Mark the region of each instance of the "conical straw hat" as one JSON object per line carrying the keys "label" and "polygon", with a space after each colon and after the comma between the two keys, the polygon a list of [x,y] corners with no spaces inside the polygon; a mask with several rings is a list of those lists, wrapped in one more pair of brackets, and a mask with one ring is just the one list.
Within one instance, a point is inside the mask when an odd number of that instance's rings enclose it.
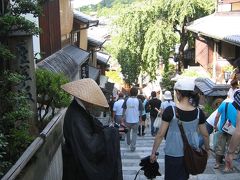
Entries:
{"label": "conical straw hat", "polygon": [[103,107],[109,107],[107,100],[102,91],[98,85],[93,79],[89,78],[86,78],[79,80],[68,83],[61,86],[62,89],[68,93],[86,102]]}

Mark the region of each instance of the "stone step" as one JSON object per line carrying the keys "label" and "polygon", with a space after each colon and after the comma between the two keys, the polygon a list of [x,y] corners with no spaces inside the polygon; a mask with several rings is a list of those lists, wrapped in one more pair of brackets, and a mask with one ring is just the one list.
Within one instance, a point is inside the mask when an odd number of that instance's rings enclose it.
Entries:
{"label": "stone step", "polygon": [[[154,137],[150,136],[150,132],[147,128],[146,135],[141,137],[137,136],[136,149],[134,152],[131,152],[129,147],[126,143],[126,141],[120,141],[120,144],[122,160],[123,180],[134,180],[135,176],[141,167],[139,165],[141,158],[148,156],[151,154],[152,147],[154,142]],[[209,158],[208,161],[207,167],[203,174],[202,174],[195,176],[190,176],[190,180],[240,180],[240,162],[235,161],[234,166],[235,164],[235,169],[233,173],[228,174],[224,174],[222,170],[223,170],[223,166],[219,169],[213,169],[215,162],[214,154],[212,153]],[[157,177],[156,180],[163,180],[164,178],[164,150],[165,142],[164,139],[158,150],[159,154],[158,158],[158,162],[160,167],[160,171],[163,175],[161,177]],[[136,180],[146,180],[146,178],[143,173],[141,170]]]}

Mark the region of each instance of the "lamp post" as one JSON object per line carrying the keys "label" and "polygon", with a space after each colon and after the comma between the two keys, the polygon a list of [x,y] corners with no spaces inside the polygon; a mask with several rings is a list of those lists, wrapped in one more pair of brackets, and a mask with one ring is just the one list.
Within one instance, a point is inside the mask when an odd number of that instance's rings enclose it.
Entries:
{"label": "lamp post", "polygon": [[227,84],[230,78],[231,74],[231,72],[229,71],[225,71],[224,73],[224,77],[226,84]]}

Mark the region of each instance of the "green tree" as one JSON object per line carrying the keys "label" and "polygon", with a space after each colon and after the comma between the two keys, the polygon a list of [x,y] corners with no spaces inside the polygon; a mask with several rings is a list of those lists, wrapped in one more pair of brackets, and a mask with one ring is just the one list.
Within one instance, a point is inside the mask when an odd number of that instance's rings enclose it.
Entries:
{"label": "green tree", "polygon": [[[213,12],[215,6],[214,5],[215,1],[213,0],[193,0],[189,1],[185,0],[162,0],[164,1],[160,4],[162,5],[161,15],[164,20],[173,27],[173,31],[177,33],[179,36],[179,44],[180,42],[179,51],[179,56],[178,71],[180,74],[183,68],[184,60],[184,49],[187,43],[192,40],[192,39],[189,32],[185,30],[186,25],[191,22],[199,18],[207,15]],[[158,1],[155,2],[159,3]]]}
{"label": "green tree", "polygon": [[148,29],[155,20],[155,15],[153,12],[154,9],[150,6],[146,8],[136,6],[130,9],[122,14],[117,20],[118,32],[119,32],[116,42],[115,40],[116,46],[116,57],[122,69],[122,72],[125,82],[132,84],[137,83],[138,76],[142,70],[143,66],[142,67],[143,61],[142,56],[144,48],[145,36]]}
{"label": "green tree", "polygon": [[168,59],[172,52],[172,48],[176,42],[177,38],[175,34],[172,30],[172,27],[168,25],[165,21],[159,20],[157,20],[148,30],[146,34],[145,39],[144,48],[142,56],[143,61],[142,65],[143,71],[147,72],[151,79],[155,79],[156,75],[156,70],[157,70],[159,66],[160,60],[162,60],[165,66],[164,65],[164,70],[166,73],[169,69],[169,64]]}
{"label": "green tree", "polygon": [[181,72],[183,66],[182,65],[184,61],[184,49],[187,43],[192,40],[190,34],[184,29],[187,24],[188,23],[196,19],[209,14],[213,11],[214,7],[213,0],[194,0],[190,1],[182,0],[175,0],[171,1],[167,0],[154,0],[144,3],[136,3],[124,11],[117,20],[117,32],[118,36],[113,41],[113,46],[117,49],[113,51],[120,64],[122,67],[122,71],[125,81],[132,83],[136,83],[136,81],[140,72],[146,72],[150,75],[151,79],[155,78],[159,62],[162,59],[165,65],[165,71],[168,71],[168,59],[173,53],[173,47],[176,43],[180,43],[179,52],[179,66],[178,71]]}

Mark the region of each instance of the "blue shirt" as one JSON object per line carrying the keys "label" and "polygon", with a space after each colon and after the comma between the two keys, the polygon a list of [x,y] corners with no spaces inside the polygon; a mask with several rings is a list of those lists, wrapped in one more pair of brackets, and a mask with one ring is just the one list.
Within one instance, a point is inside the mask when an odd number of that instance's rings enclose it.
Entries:
{"label": "blue shirt", "polygon": [[[233,106],[231,102],[228,102],[227,112],[226,118],[230,120],[233,126],[236,127],[237,111],[235,107]],[[218,113],[220,113],[221,114],[220,119],[220,123],[218,123],[218,129],[222,132],[223,132],[222,129],[223,126],[225,122],[225,110],[226,104],[227,102],[222,102],[218,108]]]}

